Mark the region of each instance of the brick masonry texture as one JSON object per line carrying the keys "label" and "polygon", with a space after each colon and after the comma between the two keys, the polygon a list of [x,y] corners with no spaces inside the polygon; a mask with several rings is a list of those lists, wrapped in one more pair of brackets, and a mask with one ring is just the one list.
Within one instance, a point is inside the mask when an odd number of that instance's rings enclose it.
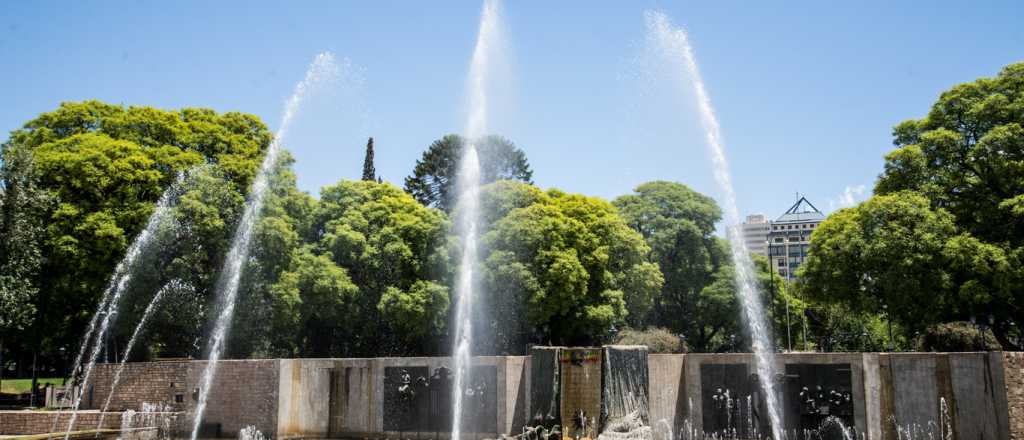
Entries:
{"label": "brick masonry texture", "polygon": [[[208,423],[219,423],[222,435],[235,437],[240,429],[252,425],[264,434],[275,433],[277,429],[280,360],[221,360],[212,386],[204,421]],[[189,410],[194,410],[196,389],[201,381],[206,362],[191,362],[188,368],[188,381],[191,392],[185,397]]]}
{"label": "brick masonry texture", "polygon": [[[139,410],[144,403],[156,403],[170,405],[174,411],[182,411],[189,397],[190,389],[186,383],[189,361],[159,361],[161,362],[127,363],[121,374],[119,384],[107,411],[122,411],[130,409]],[[118,364],[101,364],[96,366],[91,394],[88,389],[83,397],[83,409],[101,409],[111,390],[111,386]]]}
{"label": "brick masonry texture", "polygon": [[1004,370],[1009,418],[1010,440],[1024,440],[1024,353],[1018,352],[1007,352],[1003,354],[1004,360]]}
{"label": "brick masonry texture", "polygon": [[[263,433],[276,432],[280,360],[226,360],[221,362],[214,380],[206,413],[203,423],[220,424],[221,434],[233,436],[242,428],[253,424]],[[127,364],[121,374],[120,381],[108,411],[120,411],[141,408],[143,403],[155,403],[170,405],[171,411],[193,411],[196,405],[197,391],[207,362],[182,360],[136,363]],[[117,364],[100,364],[95,369],[91,397],[88,390],[83,398],[83,408],[100,409],[108,396]]]}
{"label": "brick masonry texture", "polygon": [[[11,435],[44,434],[50,432],[56,418],[58,430],[66,429],[71,416],[71,412],[58,412],[42,411],[0,411],[0,435]],[[74,430],[86,430],[95,429],[100,417],[100,412],[80,412],[76,419]],[[103,418],[103,428],[119,428],[121,424],[121,413],[108,413]]]}

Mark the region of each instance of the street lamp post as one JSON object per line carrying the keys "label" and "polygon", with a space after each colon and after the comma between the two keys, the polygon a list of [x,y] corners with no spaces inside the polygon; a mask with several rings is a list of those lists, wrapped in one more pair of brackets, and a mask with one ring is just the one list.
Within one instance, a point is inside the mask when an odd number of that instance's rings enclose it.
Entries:
{"label": "street lamp post", "polygon": [[888,330],[889,348],[888,346],[889,351],[894,351],[894,343],[892,333],[891,317],[888,312],[888,308],[887,304],[883,304],[882,306],[887,322]]}

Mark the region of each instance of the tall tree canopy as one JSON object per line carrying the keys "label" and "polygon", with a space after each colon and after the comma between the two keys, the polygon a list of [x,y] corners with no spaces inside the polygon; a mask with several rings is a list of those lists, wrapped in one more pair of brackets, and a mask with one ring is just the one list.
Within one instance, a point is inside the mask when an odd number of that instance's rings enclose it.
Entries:
{"label": "tall tree canopy", "polygon": [[43,260],[41,249],[45,231],[42,217],[52,204],[52,198],[38,187],[30,152],[24,149],[6,151],[0,166],[0,245],[0,369],[4,368],[3,358],[4,342],[26,330],[35,319],[35,303],[38,292],[38,276]]}
{"label": "tall tree canopy", "polygon": [[[885,169],[876,183],[874,199],[855,209],[834,214],[813,234],[806,274],[809,289],[820,292],[860,285],[867,295],[844,295],[853,305],[890,303],[893,315],[912,327],[976,316],[984,322],[991,316],[994,334],[1007,349],[1015,346],[1009,334],[1024,329],[1024,230],[1024,62],[1005,67],[997,76],[959,85],[941,94],[926,118],[898,123],[893,132],[896,149],[886,156]],[[841,243],[843,237],[860,240],[867,250],[859,253]],[[932,307],[904,304],[907,298],[925,298]],[[879,286],[887,281],[903,287],[902,298],[886,286]]]}
{"label": "tall tree canopy", "polygon": [[[249,287],[243,300],[252,306],[241,308],[252,316],[235,321],[245,328],[237,333],[241,340],[236,355],[366,357],[370,356],[438,353],[438,341],[443,339],[449,302],[444,256],[447,221],[442,211],[425,207],[401,189],[385,182],[345,180],[324,188],[318,201],[296,190],[290,170],[282,168],[260,225],[255,258],[247,273]],[[261,321],[272,325],[245,325]]]}
{"label": "tall tree canopy", "polygon": [[54,199],[53,208],[39,214],[39,224],[46,225],[41,247],[42,263],[34,282],[39,292],[34,303],[38,311],[36,325],[46,329],[45,336],[52,348],[77,346],[77,333],[92,312],[113,268],[122,257],[129,243],[144,225],[160,195],[174,180],[177,173],[204,162],[212,162],[230,182],[230,190],[241,195],[246,192],[272,136],[263,123],[253,116],[240,113],[219,114],[207,109],[161,110],[149,107],[127,107],[89,101],[62,104],[57,110],[40,115],[13,132],[2,148],[5,161],[22,151],[32,154],[37,187]]}
{"label": "tall tree canopy", "polygon": [[731,265],[727,247],[714,235],[715,225],[721,218],[721,211],[714,200],[679,183],[655,180],[638,186],[632,194],[622,196],[613,201],[628,224],[642,235],[650,248],[652,259],[657,262],[665,280],[661,293],[655,302],[650,322],[684,335],[691,348],[698,351],[712,350],[713,341],[723,338],[738,318],[734,294],[731,290]]}
{"label": "tall tree canopy", "polygon": [[[449,134],[431,144],[416,163],[413,174],[405,178],[405,189],[424,205],[440,208],[449,213],[454,204],[453,187],[465,141],[461,136]],[[508,140],[499,136],[487,136],[476,143],[480,163],[482,184],[486,184],[502,179],[517,180],[527,183],[532,183],[532,171],[527,160],[525,153]]]}
{"label": "tall tree canopy", "polygon": [[374,162],[374,141],[372,137],[370,137],[367,142],[362,173],[362,180],[371,181],[377,180],[376,172]]}
{"label": "tall tree canopy", "polygon": [[567,344],[592,344],[606,341],[616,327],[622,327],[633,317],[645,317],[664,280],[656,265],[648,260],[649,249],[640,234],[630,229],[611,204],[601,199],[551,190],[544,192],[527,184],[505,180],[486,186],[483,199],[488,226],[483,239],[486,252],[484,286],[498,349],[505,352],[521,350],[527,341]]}

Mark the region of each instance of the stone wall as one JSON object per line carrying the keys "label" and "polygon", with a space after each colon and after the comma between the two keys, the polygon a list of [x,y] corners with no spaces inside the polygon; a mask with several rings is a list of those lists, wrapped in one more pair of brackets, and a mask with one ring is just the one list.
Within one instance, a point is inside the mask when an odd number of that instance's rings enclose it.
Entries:
{"label": "stone wall", "polygon": [[673,434],[677,433],[682,429],[686,416],[687,400],[684,369],[684,354],[651,354],[648,359],[650,396],[649,394],[650,418],[653,430],[658,439],[674,438]]}
{"label": "stone wall", "polygon": [[[219,424],[222,436],[236,437],[239,430],[250,425],[265,433],[277,432],[280,360],[227,360],[221,361],[214,379],[204,417],[204,424]],[[188,364],[187,373],[187,382],[191,393],[186,399],[188,411],[195,411],[198,389],[207,361],[193,361]]]}
{"label": "stone wall", "polygon": [[[560,393],[561,405],[561,418],[563,429],[563,436],[595,438],[595,433],[590,432],[600,420],[601,403],[602,361],[602,348],[564,348],[560,351],[561,387]],[[580,411],[586,419],[586,432],[580,426],[584,421],[578,420]]]}
{"label": "stone wall", "polygon": [[[276,432],[280,360],[223,360],[220,364],[212,386],[203,423],[213,426],[220,425],[220,430],[223,435],[235,436],[240,429],[250,425],[256,426],[262,433]],[[165,405],[172,411],[194,411],[198,397],[198,389],[207,361],[174,360],[126,364],[120,375],[120,380],[109,407],[109,411],[140,410],[144,403]],[[86,409],[102,409],[109,394],[118,364],[98,364],[94,369],[92,384],[83,396],[82,406]]]}
{"label": "stone wall", "polygon": [[[58,431],[63,431],[67,426],[70,420],[71,412],[15,411],[0,411],[0,435],[25,435],[50,433],[52,427],[56,426]],[[79,412],[75,420],[74,431],[96,429],[101,415],[97,410],[89,412]],[[121,424],[121,412],[107,413],[103,416],[102,428],[119,428]]]}
{"label": "stone wall", "polygon": [[1005,389],[1008,403],[1009,437],[1012,440],[1024,440],[1024,353],[1017,352],[1012,354],[1007,352],[1002,354],[1003,362],[1003,368],[1005,380]]}
{"label": "stone wall", "polygon": [[[953,430],[952,440],[1024,440],[1024,353],[790,353],[776,356],[779,385],[788,426],[826,414],[846,417],[864,440],[895,440],[894,424],[925,424],[939,422],[948,412]],[[220,361],[204,422],[220,426],[221,435],[234,437],[241,428],[251,425],[270,436],[411,435],[416,433],[385,430],[388,395],[396,388],[395,372],[407,371],[418,377],[424,369],[433,385],[425,390],[442,400],[428,404],[442,412],[450,407],[443,383],[438,389],[436,372],[450,370],[450,358],[425,357],[417,358],[245,360]],[[698,430],[721,425],[709,403],[718,388],[733,390],[732,397],[759,401],[753,356],[746,354],[684,354],[648,356],[650,422],[659,440],[688,426]],[[473,361],[486,375],[487,406],[480,406],[483,434],[517,434],[539,409],[531,405],[533,361],[530,357],[478,357]],[[143,402],[168,405],[174,410],[193,411],[205,361],[171,361],[128,364],[110,407],[115,410],[140,409]],[[560,355],[563,426],[572,426],[572,410],[583,408],[589,418],[599,416],[601,381],[601,349],[568,350]],[[805,386],[812,388],[819,383],[849,394],[854,406],[833,405],[822,414],[808,413],[794,396]],[[53,425],[53,412],[6,412],[0,412],[0,434],[45,432]],[[98,365],[94,375],[95,383],[82,399],[85,408],[100,408],[108,394],[115,365]],[[95,428],[98,412],[80,412],[77,430]],[[104,427],[119,427],[120,417],[115,413],[104,419]],[[753,414],[765,414],[756,407]]]}
{"label": "stone wall", "polygon": [[[173,411],[183,410],[191,397],[187,382],[187,375],[190,361],[183,360],[179,361],[164,361],[141,363],[126,363],[121,373],[119,383],[107,411],[122,411],[130,409],[139,410],[143,403],[157,403],[170,406]],[[92,384],[83,397],[82,407],[86,409],[102,409],[109,395],[118,364],[97,364],[92,375]]]}

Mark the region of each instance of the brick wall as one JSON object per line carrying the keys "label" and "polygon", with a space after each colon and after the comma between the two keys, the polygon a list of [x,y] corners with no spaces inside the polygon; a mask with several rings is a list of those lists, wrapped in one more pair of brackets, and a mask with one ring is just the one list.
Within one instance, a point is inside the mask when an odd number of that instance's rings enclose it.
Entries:
{"label": "brick wall", "polygon": [[1007,400],[1010,440],[1024,440],[1024,353],[1018,352],[1004,352],[1003,356],[1004,362],[1004,372]]}
{"label": "brick wall", "polygon": [[[221,361],[214,379],[204,417],[204,423],[220,423],[222,436],[234,437],[242,428],[252,425],[265,434],[275,433],[277,429],[278,401],[280,377],[280,360],[226,360]],[[189,411],[194,410],[197,403],[193,398],[195,389],[199,386],[207,362],[195,361],[188,364],[188,382],[190,391],[186,398]]]}
{"label": "brick wall", "polygon": [[[186,382],[190,361],[158,361],[160,362],[127,363],[121,373],[119,383],[107,411],[139,410],[143,403],[169,405],[173,411],[183,410],[190,395],[190,388]],[[101,410],[110,392],[118,364],[98,364],[93,374],[91,395],[88,389],[83,397],[83,408]]]}
{"label": "brick wall", "polygon": [[[17,435],[44,434],[50,432],[51,428],[55,426],[57,431],[62,431],[66,429],[71,416],[71,412],[27,411],[0,411],[0,435]],[[80,412],[76,418],[74,430],[85,430],[96,429],[100,416],[100,412]],[[103,418],[103,428],[119,428],[121,424],[121,413],[107,413]]]}

